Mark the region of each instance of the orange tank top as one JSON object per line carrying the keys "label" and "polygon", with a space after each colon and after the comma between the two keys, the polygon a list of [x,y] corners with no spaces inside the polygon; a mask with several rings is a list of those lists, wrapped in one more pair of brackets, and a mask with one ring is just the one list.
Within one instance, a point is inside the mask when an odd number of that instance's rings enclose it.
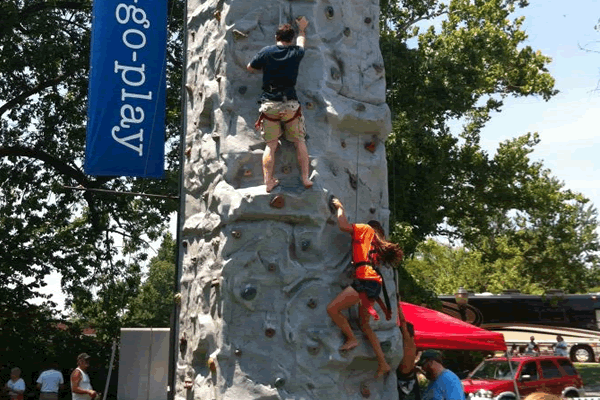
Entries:
{"label": "orange tank top", "polygon": [[356,264],[369,263],[366,265],[360,265],[356,268],[355,273],[357,279],[376,281],[381,284],[382,280],[381,276],[376,272],[371,264],[372,262],[369,254],[372,250],[372,244],[375,234],[373,228],[367,224],[353,224],[352,242],[353,262]]}

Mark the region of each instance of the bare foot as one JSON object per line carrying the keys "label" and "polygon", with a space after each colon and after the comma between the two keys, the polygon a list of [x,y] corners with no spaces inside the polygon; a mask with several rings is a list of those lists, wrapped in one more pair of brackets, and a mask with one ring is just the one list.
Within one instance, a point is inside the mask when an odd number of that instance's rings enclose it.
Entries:
{"label": "bare foot", "polygon": [[268,193],[270,193],[275,187],[279,185],[280,181],[276,179],[272,179],[272,180],[266,183],[265,182],[267,194]]}
{"label": "bare foot", "polygon": [[313,186],[313,182],[308,179],[303,180],[303,184],[306,189],[308,189],[312,187]]}
{"label": "bare foot", "polygon": [[385,363],[382,365],[380,364],[375,375],[375,377],[376,379],[387,374],[391,371],[391,367],[386,363]]}
{"label": "bare foot", "polygon": [[347,340],[339,349],[339,351],[347,351],[352,349],[358,346],[359,342],[355,339],[351,339],[353,340]]}

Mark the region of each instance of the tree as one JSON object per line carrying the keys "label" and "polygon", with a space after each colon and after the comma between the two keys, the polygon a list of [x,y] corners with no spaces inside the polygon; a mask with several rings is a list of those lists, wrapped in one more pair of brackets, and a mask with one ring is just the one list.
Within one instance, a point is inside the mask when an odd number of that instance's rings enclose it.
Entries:
{"label": "tree", "polygon": [[129,302],[128,311],[124,318],[123,326],[134,327],[169,327],[171,315],[174,303],[174,286],[175,272],[176,244],[171,234],[166,234],[157,255],[150,260],[148,275],[146,279],[139,289],[137,295]]}
{"label": "tree", "polygon": [[91,0],[36,2],[20,0],[7,0],[0,3],[0,229],[3,245],[0,251],[0,304],[11,306],[25,303],[37,296],[36,290],[44,285],[43,278],[52,271],[61,272],[64,289],[73,301],[87,302],[91,289],[102,280],[125,273],[130,266],[146,259],[145,249],[150,241],[157,239],[165,228],[169,213],[176,209],[178,203],[169,199],[137,198],[85,191],[64,190],[63,186],[82,186],[86,188],[144,192],[171,195],[177,192],[177,144],[180,116],[182,1],[172,0],[169,6],[170,30],[168,50],[167,136],[167,180],[152,180],[115,177],[89,177],[82,172],[85,143],[86,100],[88,83]]}
{"label": "tree", "polygon": [[[395,238],[402,242],[409,255],[427,235],[443,234],[452,236],[457,233],[442,224],[447,215],[462,205],[456,199],[462,192],[480,184],[477,180],[489,166],[490,160],[479,144],[480,131],[493,113],[501,111],[502,99],[508,96],[541,96],[546,100],[555,94],[554,81],[546,69],[549,58],[522,44],[527,36],[521,28],[524,19],[511,17],[514,11],[527,5],[525,1],[499,0],[404,1],[400,2],[386,0],[381,2],[382,28],[381,45],[386,67],[387,99],[393,113],[393,130],[387,142],[391,220]],[[463,122],[462,132],[456,137],[451,130],[453,120]],[[419,24],[423,25],[426,20],[431,25],[421,34]]]}

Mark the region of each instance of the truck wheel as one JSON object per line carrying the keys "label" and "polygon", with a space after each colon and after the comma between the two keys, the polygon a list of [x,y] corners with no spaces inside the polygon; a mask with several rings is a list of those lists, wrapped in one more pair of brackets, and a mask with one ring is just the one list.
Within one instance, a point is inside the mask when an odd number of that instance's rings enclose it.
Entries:
{"label": "truck wheel", "polygon": [[583,345],[577,345],[573,346],[570,352],[570,357],[573,362],[594,362],[594,355],[593,351],[589,346]]}
{"label": "truck wheel", "polygon": [[575,391],[568,391],[564,396],[564,398],[575,398],[579,397],[579,394]]}
{"label": "truck wheel", "polygon": [[506,395],[502,395],[498,400],[516,400],[516,396],[513,394],[504,394]]}

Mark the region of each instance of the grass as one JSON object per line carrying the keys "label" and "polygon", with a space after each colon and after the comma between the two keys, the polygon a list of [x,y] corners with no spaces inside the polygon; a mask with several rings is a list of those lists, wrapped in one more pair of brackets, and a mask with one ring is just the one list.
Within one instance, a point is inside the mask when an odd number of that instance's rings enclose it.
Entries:
{"label": "grass", "polygon": [[600,363],[574,363],[576,368],[583,380],[585,386],[594,385],[600,385]]}

